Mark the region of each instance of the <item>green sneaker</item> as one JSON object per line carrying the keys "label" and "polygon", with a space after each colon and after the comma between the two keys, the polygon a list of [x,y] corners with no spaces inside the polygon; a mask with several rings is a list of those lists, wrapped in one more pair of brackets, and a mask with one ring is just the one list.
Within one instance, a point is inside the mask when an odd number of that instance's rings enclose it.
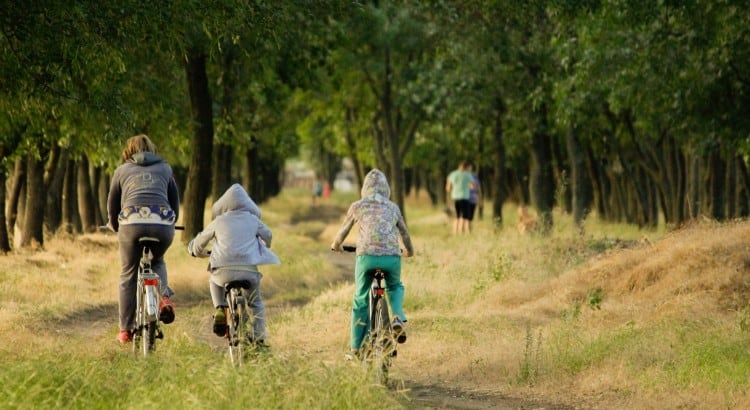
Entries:
{"label": "green sneaker", "polygon": [[218,336],[222,337],[226,336],[227,330],[227,319],[225,309],[225,307],[219,306],[216,310],[214,314],[213,332]]}

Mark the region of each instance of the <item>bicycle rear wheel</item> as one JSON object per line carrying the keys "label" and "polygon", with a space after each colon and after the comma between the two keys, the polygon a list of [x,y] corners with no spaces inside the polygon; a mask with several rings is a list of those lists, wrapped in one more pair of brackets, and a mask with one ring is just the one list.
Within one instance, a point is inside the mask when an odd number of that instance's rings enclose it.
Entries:
{"label": "bicycle rear wheel", "polygon": [[247,307],[244,298],[240,289],[233,288],[230,292],[228,300],[229,306],[229,315],[228,319],[229,329],[229,351],[232,364],[236,367],[242,366],[244,358],[245,351],[247,347],[247,334],[246,330],[247,316]]}
{"label": "bicycle rear wheel", "polygon": [[155,343],[158,323],[155,321],[151,321],[147,323],[142,327],[143,351],[144,356],[148,356],[152,352],[155,350]]}
{"label": "bicycle rear wheel", "polygon": [[[137,287],[136,300],[135,322],[135,326],[132,332],[132,344],[133,352],[136,356],[145,345],[143,334],[142,330],[146,321],[145,302],[144,303],[145,295],[145,289],[140,282]],[[147,354],[144,350],[144,355]]]}
{"label": "bicycle rear wheel", "polygon": [[379,383],[386,384],[389,369],[395,346],[392,339],[392,332],[387,303],[384,298],[377,298],[375,302],[375,306],[373,310],[373,316],[371,319],[371,329],[370,340],[371,358],[374,373]]}

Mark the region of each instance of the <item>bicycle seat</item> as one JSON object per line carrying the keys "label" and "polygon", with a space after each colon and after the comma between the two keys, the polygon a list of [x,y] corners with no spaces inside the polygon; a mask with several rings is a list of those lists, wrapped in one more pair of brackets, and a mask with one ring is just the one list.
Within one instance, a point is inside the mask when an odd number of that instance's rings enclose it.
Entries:
{"label": "bicycle seat", "polygon": [[153,244],[158,243],[161,241],[157,238],[151,237],[141,237],[137,240],[141,244]]}
{"label": "bicycle seat", "polygon": [[378,274],[378,272],[382,273],[383,275],[387,273],[387,271],[381,268],[374,268],[366,271],[366,274],[370,274],[374,275]]}
{"label": "bicycle seat", "polygon": [[237,281],[232,281],[225,284],[224,286],[226,290],[229,290],[235,288],[242,288],[249,289],[251,286],[251,282],[247,280],[235,280]]}

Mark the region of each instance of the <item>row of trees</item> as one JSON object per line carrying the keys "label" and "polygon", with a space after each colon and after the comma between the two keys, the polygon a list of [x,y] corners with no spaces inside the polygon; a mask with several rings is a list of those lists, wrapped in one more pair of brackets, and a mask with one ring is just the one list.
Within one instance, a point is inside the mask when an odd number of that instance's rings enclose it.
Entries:
{"label": "row of trees", "polygon": [[[436,204],[444,201],[441,185],[446,173],[465,157],[479,166],[497,223],[502,223],[502,205],[507,201],[532,202],[547,229],[551,228],[554,205],[572,213],[578,225],[593,211],[606,220],[633,223],[643,227],[656,226],[660,217],[673,226],[702,214],[721,220],[748,215],[748,179],[747,172],[750,38],[748,34],[750,15],[745,7],[730,1],[671,1],[667,2],[595,1],[549,1],[507,2],[485,1],[410,3],[380,3],[369,6],[346,26],[351,38],[334,54],[336,70],[326,79],[330,89],[312,91],[309,98],[317,103],[302,135],[342,155],[358,158],[361,167],[374,164],[390,172],[400,205],[410,182],[427,188]],[[398,185],[405,174],[407,184]]]}
{"label": "row of trees", "polygon": [[298,154],[300,145],[331,183],[341,156],[352,157],[360,177],[369,166],[384,169],[392,183],[393,199],[403,208],[405,194],[424,188],[437,205],[446,200],[442,188],[446,174],[465,158],[477,164],[497,223],[503,224],[502,205],[509,200],[532,203],[549,229],[555,205],[571,212],[580,224],[592,210],[607,220],[655,226],[660,216],[673,225],[702,214],[721,219],[748,215],[747,155],[749,122],[750,11],[728,0],[645,2],[618,0],[500,2],[485,0],[451,1],[318,1],[314,5],[258,0],[191,1],[178,0],[158,5],[126,0],[116,2],[78,1],[66,5],[37,2],[0,5],[0,203],[6,203],[0,231],[0,250],[43,242],[45,231],[90,231],[102,222],[108,179],[128,135],[149,133],[177,173],[185,207],[182,216],[187,238],[201,229],[206,200],[219,194],[232,182],[240,179],[259,203],[277,193],[285,159]]}

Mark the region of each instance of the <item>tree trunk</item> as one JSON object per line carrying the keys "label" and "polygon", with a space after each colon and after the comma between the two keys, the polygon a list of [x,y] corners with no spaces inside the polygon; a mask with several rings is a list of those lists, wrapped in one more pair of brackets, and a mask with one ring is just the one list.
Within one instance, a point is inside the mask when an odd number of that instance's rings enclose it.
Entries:
{"label": "tree trunk", "polygon": [[736,209],[738,218],[746,218],[750,212],[750,196],[748,190],[748,173],[746,165],[743,158],[739,156],[735,156],[735,161],[737,165],[738,173],[738,180],[736,197],[737,201]]}
{"label": "tree trunk", "polygon": [[189,53],[185,65],[191,105],[191,117],[193,125],[193,135],[191,141],[192,151],[183,208],[183,219],[185,229],[182,236],[183,241],[187,242],[203,229],[205,202],[210,191],[211,181],[211,163],[214,133],[212,111],[212,102],[209,90],[206,69],[206,58],[204,54]]}
{"label": "tree trunk", "polygon": [[736,162],[733,157],[727,162],[726,187],[726,214],[727,218],[735,218],[737,213],[736,208],[737,204],[737,200],[736,196],[737,192],[737,171]]}
{"label": "tree trunk", "polygon": [[[11,250],[9,234],[7,228],[5,212],[0,212],[0,253],[6,253]],[[4,169],[0,169],[0,204],[5,204],[6,196],[6,183],[7,175]]]}
{"label": "tree trunk", "polygon": [[361,187],[365,175],[363,166],[360,161],[357,152],[356,141],[352,133],[352,125],[356,121],[355,117],[356,117],[354,108],[346,107],[345,118],[345,126],[344,135],[349,155],[355,170],[356,181],[357,185]]}
{"label": "tree trunk", "polygon": [[715,146],[710,153],[709,162],[709,174],[711,202],[711,216],[718,221],[725,220],[725,195],[726,165],[725,161],[721,157],[720,150]]}
{"label": "tree trunk", "polygon": [[218,143],[214,148],[214,152],[212,164],[212,185],[211,196],[213,201],[215,201],[228,189],[231,184],[232,178],[231,174],[233,153],[232,147],[228,144]]}
{"label": "tree trunk", "polygon": [[97,183],[96,188],[97,192],[96,195],[99,206],[100,211],[102,220],[102,224],[106,224],[108,222],[107,207],[107,202],[110,183],[109,175],[105,172],[103,172],[104,167],[102,167],[102,172],[100,172],[100,177]]}
{"label": "tree trunk", "polygon": [[62,226],[65,233],[77,233],[81,232],[81,222],[78,212],[76,182],[76,164],[72,159],[68,159],[66,165],[65,175],[63,183],[62,204]]}
{"label": "tree trunk", "polygon": [[261,186],[261,178],[258,163],[258,143],[256,137],[252,136],[251,139],[250,144],[245,153],[245,160],[243,176],[243,184],[249,195],[255,200],[260,196]]}
{"label": "tree trunk", "polygon": [[14,169],[12,176],[6,209],[7,229],[9,235],[13,236],[16,224],[22,225],[23,221],[23,217],[18,222],[18,216],[19,210],[23,210],[21,204],[22,200],[22,196],[26,182],[26,165],[23,160],[23,158],[17,158],[14,165]]}
{"label": "tree trunk", "polygon": [[69,155],[67,149],[61,149],[55,163],[54,169],[49,168],[49,174],[45,176],[47,189],[45,219],[45,225],[50,233],[54,233],[59,229],[62,222],[62,197],[64,177]]}
{"label": "tree trunk", "polygon": [[44,216],[45,195],[44,182],[44,163],[31,154],[26,156],[27,161],[26,200],[26,208],[24,212],[24,221],[23,228],[21,232],[21,247],[42,247],[44,243],[44,232],[43,228]]}
{"label": "tree trunk", "polygon": [[226,51],[224,55],[222,71],[222,82],[221,117],[224,123],[223,132],[219,133],[219,141],[215,144],[212,165],[212,175],[211,196],[214,202],[222,195],[231,184],[231,175],[233,155],[233,150],[231,146],[228,142],[235,139],[233,122],[235,107],[235,97],[237,82],[237,76],[234,63],[236,56],[235,48],[231,45],[225,45]]}
{"label": "tree trunk", "polygon": [[494,118],[492,133],[493,133],[493,152],[492,156],[493,160],[492,185],[493,185],[492,194],[492,199],[493,221],[496,227],[502,228],[503,224],[503,206],[506,200],[505,193],[503,186],[505,177],[506,157],[504,139],[503,117],[505,110],[501,98],[497,97],[495,101]]}
{"label": "tree trunk", "polygon": [[579,228],[583,228],[583,223],[590,210],[592,199],[592,193],[591,180],[586,171],[586,167],[585,154],[581,146],[578,135],[578,130],[574,128],[568,132],[566,139],[566,144],[570,167],[571,172],[570,177],[570,183],[572,195],[572,212],[574,224]]}
{"label": "tree trunk", "polygon": [[82,231],[85,233],[91,233],[96,231],[96,215],[93,195],[90,183],[88,158],[84,155],[77,161],[77,176],[76,187],[78,207],[78,211],[81,221]]}
{"label": "tree trunk", "polygon": [[701,165],[701,158],[694,150],[691,154],[688,178],[688,217],[691,219],[696,219],[701,213],[703,204],[702,203]]}
{"label": "tree trunk", "polygon": [[543,234],[549,233],[553,224],[553,216],[552,212],[554,204],[554,177],[552,161],[551,143],[551,139],[547,132],[546,108],[542,108],[540,115],[540,129],[533,131],[532,137],[530,179],[529,183],[530,197],[532,203],[537,209]]}

